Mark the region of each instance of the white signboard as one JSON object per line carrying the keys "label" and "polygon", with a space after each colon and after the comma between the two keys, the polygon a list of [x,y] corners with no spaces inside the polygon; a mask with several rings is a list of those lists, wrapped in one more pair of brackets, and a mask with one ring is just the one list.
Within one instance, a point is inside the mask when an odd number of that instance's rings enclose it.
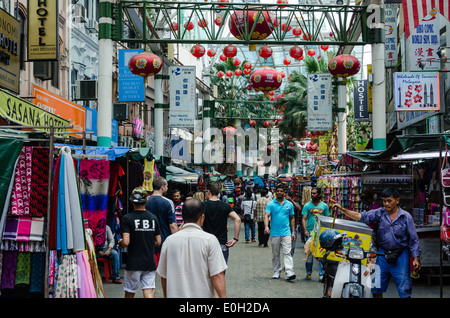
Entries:
{"label": "white signboard", "polygon": [[395,104],[395,111],[435,111],[440,109],[439,72],[396,72],[394,76]]}
{"label": "white signboard", "polygon": [[[440,38],[439,21],[439,15],[435,8],[429,12],[429,13],[419,24],[410,36],[411,42],[410,59],[410,71],[416,71],[439,70],[440,68],[439,56],[437,54],[440,44],[439,36]],[[421,61],[423,67],[421,67]]]}
{"label": "white signboard", "polygon": [[398,54],[397,50],[398,46],[397,39],[397,20],[398,22],[397,16],[398,8],[397,4],[385,4],[385,67],[393,67],[397,64],[398,60]]}
{"label": "white signboard", "polygon": [[194,121],[196,117],[196,71],[195,66],[170,66],[169,71],[170,78],[169,81],[170,105],[169,120],[169,127],[186,128],[194,128]]}
{"label": "white signboard", "polygon": [[307,80],[308,112],[308,131],[332,131],[332,75],[328,73],[324,73],[322,74],[308,74]]}

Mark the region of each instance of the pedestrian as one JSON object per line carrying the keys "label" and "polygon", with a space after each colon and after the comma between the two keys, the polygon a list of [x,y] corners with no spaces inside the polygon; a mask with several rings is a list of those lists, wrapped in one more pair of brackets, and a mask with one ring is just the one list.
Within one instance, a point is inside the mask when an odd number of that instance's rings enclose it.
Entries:
{"label": "pedestrian", "polygon": [[176,220],[178,227],[181,227],[183,223],[182,213],[182,209],[183,203],[181,199],[182,199],[181,191],[177,189],[173,191],[173,201],[174,205],[175,213]]}
{"label": "pedestrian", "polygon": [[133,205],[133,210],[123,216],[121,224],[121,232],[122,238],[120,242],[120,247],[127,247],[127,257],[124,278],[124,284],[125,298],[133,298],[140,284],[143,291],[144,298],[154,298],[155,294],[155,281],[156,273],[155,248],[161,244],[161,237],[159,223],[156,217],[146,209],[145,205],[147,201],[147,191],[142,187],[137,187],[132,192],[130,199]]}
{"label": "pedestrian", "polygon": [[[270,233],[272,249],[272,262],[274,273],[272,278],[277,279],[280,277],[281,267],[280,252],[283,252],[284,265],[286,273],[286,280],[289,281],[294,280],[296,277],[293,267],[293,258],[290,253],[292,243],[295,239],[295,229],[294,208],[291,202],[285,199],[285,193],[284,186],[280,184],[276,186],[275,199],[269,202],[266,207],[264,222],[266,235]],[[269,229],[269,219],[270,218],[271,226]]]}
{"label": "pedestrian", "polygon": [[291,255],[294,256],[295,251],[296,243],[298,236],[299,227],[301,222],[300,219],[301,208],[298,202],[298,198],[294,197],[291,191],[290,193],[286,193],[286,199],[293,204],[294,208],[295,228],[295,235],[296,239],[292,242]]}
{"label": "pedestrian", "polygon": [[183,229],[167,238],[163,246],[157,272],[161,277],[163,294],[165,298],[212,298],[217,297],[222,298],[226,298],[226,286],[224,272],[227,267],[219,242],[215,236],[202,230],[202,226],[205,219],[205,207],[203,202],[197,199],[190,199],[185,201],[182,212],[184,223]]}
{"label": "pedestrian", "polygon": [[391,277],[396,285],[398,293],[401,298],[407,298],[411,297],[412,291],[411,266],[410,259],[412,256],[412,264],[414,271],[420,271],[420,260],[421,250],[417,233],[415,227],[414,221],[411,214],[399,207],[400,199],[398,191],[393,188],[386,188],[381,195],[383,202],[383,207],[367,211],[359,212],[349,210],[337,204],[334,205],[352,219],[368,224],[375,221],[378,222],[378,228],[377,235],[379,247],[378,253],[386,254],[377,256],[376,263],[376,269],[372,291],[374,298],[382,298],[383,293],[386,292]]}
{"label": "pedestrian", "polygon": [[[218,198],[219,190],[217,183],[212,182],[206,185],[206,196],[207,200],[205,203],[205,220],[202,228],[207,232],[216,236],[219,241],[226,262],[228,262],[229,253],[229,249],[238,242],[241,224],[241,219],[238,214],[231,209],[230,205],[225,203]],[[234,223],[234,235],[232,239],[228,241],[228,234],[227,236],[228,229],[227,225],[228,221],[229,217]]]}
{"label": "pedestrian", "polygon": [[106,224],[105,233],[105,240],[103,244],[97,248],[97,258],[106,258],[111,261],[112,273],[112,282],[118,284],[122,284],[122,281],[120,279],[120,275],[119,271],[121,267],[121,263],[120,258],[118,251],[114,248],[116,244],[115,239],[111,230],[109,226]]}
{"label": "pedestrian", "polygon": [[241,204],[241,208],[243,212],[243,216],[245,233],[245,238],[247,245],[250,241],[250,233],[251,235],[251,241],[256,243],[255,234],[255,215],[254,211],[256,207],[256,203],[253,197],[253,192],[249,189],[247,189],[243,200]]}
{"label": "pedestrian", "polygon": [[[255,218],[255,222],[257,223],[258,237],[258,246],[268,247],[268,241],[269,235],[264,233],[264,215],[266,208],[267,204],[271,201],[267,198],[268,191],[265,187],[261,191],[261,195],[259,199],[256,201]],[[270,228],[270,223],[269,226]]]}
{"label": "pedestrian", "polygon": [[[311,200],[304,205],[302,211],[302,224],[304,229],[305,237],[305,242],[309,239],[313,231],[315,224],[317,216],[321,215],[326,216],[330,216],[330,212],[327,204],[322,201],[321,188],[313,187],[311,190]],[[312,275],[313,261],[314,257],[310,253],[305,264],[306,270],[306,275],[305,280],[310,280]],[[323,277],[323,270],[322,265],[319,261],[319,280],[321,281]]]}
{"label": "pedestrian", "polygon": [[[147,202],[145,206],[148,211],[155,215],[158,220],[160,226],[161,234],[162,245],[167,237],[172,234],[178,231],[178,227],[176,218],[175,213],[175,209],[173,201],[169,199],[164,196],[168,190],[168,183],[165,178],[159,176],[153,180],[153,194],[149,197]],[[161,246],[158,246],[155,251],[156,264],[158,264]]]}

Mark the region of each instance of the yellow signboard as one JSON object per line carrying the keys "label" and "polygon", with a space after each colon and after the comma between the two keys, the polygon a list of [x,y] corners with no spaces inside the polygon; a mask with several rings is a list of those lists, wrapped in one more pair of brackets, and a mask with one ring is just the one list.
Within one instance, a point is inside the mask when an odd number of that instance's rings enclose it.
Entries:
{"label": "yellow signboard", "polygon": [[[6,92],[7,91],[0,90],[0,116],[11,121],[24,126],[51,126],[55,127],[55,132],[67,132],[69,129],[57,129],[58,126],[69,126],[71,122],[31,104]],[[49,129],[42,128],[37,130],[49,131]]]}
{"label": "yellow signboard", "polygon": [[10,90],[18,94],[19,92],[20,56],[20,35],[21,31],[20,22],[4,11],[0,9],[0,86]]}
{"label": "yellow signboard", "polygon": [[58,60],[59,29],[58,16],[58,0],[28,0],[28,60]]}

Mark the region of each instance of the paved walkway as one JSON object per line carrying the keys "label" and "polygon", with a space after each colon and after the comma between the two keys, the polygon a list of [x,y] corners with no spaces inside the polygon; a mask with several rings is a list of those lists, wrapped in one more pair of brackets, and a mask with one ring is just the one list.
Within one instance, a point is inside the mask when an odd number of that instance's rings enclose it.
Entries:
{"label": "paved walkway", "polygon": [[[305,281],[305,266],[303,248],[303,243],[297,244],[294,256],[294,269],[296,273],[296,279],[290,282],[286,281],[284,273],[282,273],[281,278],[276,280],[272,279],[271,253],[270,242],[267,248],[258,246],[258,243],[252,243],[246,244],[244,237],[244,229],[242,224],[240,236],[240,240],[234,247],[230,249],[230,255],[228,265],[229,267],[226,273],[227,297],[232,298],[320,298],[322,295],[322,285],[318,280],[318,262],[314,261],[314,272],[310,281]],[[413,298],[440,298],[439,280],[434,278],[429,286],[424,279],[414,280]],[[123,285],[104,282],[104,289],[107,298],[124,298]],[[399,298],[394,284],[392,281],[384,298]],[[156,298],[163,298],[162,291],[160,285],[160,279],[157,275],[156,288]],[[450,298],[450,288],[447,281],[444,280],[447,284],[444,288],[443,297]],[[142,292],[136,293],[136,298],[142,298]],[[231,222],[229,228],[233,228]],[[121,274],[123,278],[123,268]]]}

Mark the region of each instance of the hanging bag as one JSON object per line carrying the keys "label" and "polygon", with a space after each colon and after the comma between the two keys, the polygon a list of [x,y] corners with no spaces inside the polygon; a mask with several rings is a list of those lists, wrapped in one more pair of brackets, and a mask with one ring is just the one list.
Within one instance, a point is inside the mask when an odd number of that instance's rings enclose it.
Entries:
{"label": "hanging bag", "polygon": [[450,242],[450,227],[446,226],[444,222],[444,220],[441,225],[441,240],[445,242]]}
{"label": "hanging bag", "polygon": [[442,164],[441,171],[441,182],[443,187],[450,187],[450,167],[448,167],[448,162],[447,145],[446,147],[446,152],[445,157]]}

